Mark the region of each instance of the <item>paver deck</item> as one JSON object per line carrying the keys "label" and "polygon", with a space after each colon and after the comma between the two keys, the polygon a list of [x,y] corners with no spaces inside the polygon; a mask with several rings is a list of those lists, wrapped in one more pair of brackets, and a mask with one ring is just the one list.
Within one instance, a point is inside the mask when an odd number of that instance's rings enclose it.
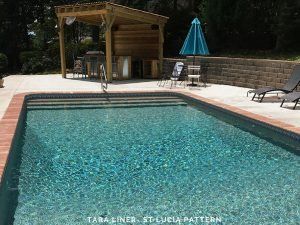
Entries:
{"label": "paver deck", "polygon": [[[278,98],[274,97],[266,97],[263,103],[251,101],[251,98],[246,96],[246,94],[249,89],[240,87],[229,86],[225,85],[209,84],[207,88],[202,87],[198,88],[185,88],[181,87],[173,88],[173,90],[179,90],[187,92],[209,99],[232,106],[234,106],[247,111],[283,122],[292,125],[296,127],[300,127],[300,106],[297,107],[296,110],[292,110],[293,104],[286,104],[287,108],[280,108],[280,102]],[[5,78],[5,88],[0,89],[0,119],[2,118],[12,98],[15,94],[29,92],[43,92],[64,91],[73,92],[71,91],[97,92],[101,92],[101,84],[93,80],[74,79],[69,74],[68,79],[61,78],[61,75],[13,75]],[[146,91],[169,90],[170,86],[160,87],[157,86],[157,81],[149,80],[130,80],[128,81],[115,81],[109,85],[108,91]]]}

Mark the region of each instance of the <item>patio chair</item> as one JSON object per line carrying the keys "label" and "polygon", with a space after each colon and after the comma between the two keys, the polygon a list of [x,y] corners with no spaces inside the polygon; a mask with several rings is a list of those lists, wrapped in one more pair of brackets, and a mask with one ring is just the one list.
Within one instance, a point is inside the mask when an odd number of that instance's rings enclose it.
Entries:
{"label": "patio chair", "polygon": [[169,82],[167,81],[171,81],[171,87],[173,82],[180,80],[181,77],[180,76],[182,72],[184,67],[184,63],[182,62],[176,62],[173,69],[172,74],[164,73],[162,75],[161,81],[160,79],[157,84],[159,86],[164,86]]}
{"label": "patio chair", "polygon": [[296,65],[290,77],[285,85],[281,88],[269,87],[271,86],[255,89],[256,90],[251,90],[247,92],[247,97],[249,93],[254,93],[252,99],[253,101],[256,97],[261,103],[267,93],[272,92],[279,92],[277,91],[283,92],[286,94],[293,92],[297,87],[300,83],[300,65]]}
{"label": "patio chair", "polygon": [[295,104],[293,108],[293,110],[297,108],[296,107],[300,100],[300,92],[293,92],[286,94],[281,97],[282,101],[281,105],[279,106],[282,107],[284,106],[282,105],[286,102],[284,101],[295,102]]}
{"label": "patio chair", "polygon": [[[186,81],[186,79],[182,79],[182,76],[181,75],[184,67],[184,63],[180,62],[177,62],[175,65],[174,70],[173,68],[172,76],[170,78],[170,83],[171,81],[170,88],[172,88],[174,83],[175,86],[176,87],[178,81],[184,82],[184,85]],[[185,84],[184,86],[185,88]]]}
{"label": "patio chair", "polygon": [[[188,65],[187,69],[188,73],[187,77],[189,82],[190,80],[192,81],[191,86],[195,86],[194,84],[194,79],[198,80],[197,81],[197,85],[196,86],[199,86],[202,76],[201,75],[201,66],[199,65]],[[203,80],[204,86],[205,88],[206,86],[206,84]]]}
{"label": "patio chair", "polygon": [[78,59],[76,60],[74,60],[73,75],[73,79],[75,76],[75,74],[77,74],[79,78],[80,73],[82,76],[83,74],[83,65],[82,60]]}

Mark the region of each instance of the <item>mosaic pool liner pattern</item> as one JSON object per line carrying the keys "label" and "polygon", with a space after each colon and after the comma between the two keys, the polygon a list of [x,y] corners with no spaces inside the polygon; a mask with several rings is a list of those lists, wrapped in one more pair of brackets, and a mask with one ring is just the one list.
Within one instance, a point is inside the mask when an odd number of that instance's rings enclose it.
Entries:
{"label": "mosaic pool liner pattern", "polygon": [[[9,183],[13,186],[19,184],[21,188],[15,189],[15,195],[19,200],[15,216],[15,224],[30,224],[33,217],[36,223],[51,219],[54,224],[81,224],[89,216],[112,216],[118,213],[140,217],[147,215],[156,216],[221,216],[225,224],[253,224],[257,218],[275,224],[296,224],[299,218],[299,204],[299,191],[294,187],[299,187],[299,156],[293,153],[298,151],[297,147],[290,149],[282,143],[271,144],[263,133],[258,137],[251,134],[256,128],[261,128],[260,124],[252,124],[253,128],[250,132],[246,130],[247,126],[236,128],[240,124],[228,125],[227,113],[221,121],[214,121],[214,110],[199,111],[197,106],[177,106],[117,109],[99,109],[102,113],[92,113],[94,120],[88,129],[100,134],[95,136],[81,135],[76,129],[93,110],[85,108],[86,113],[77,113],[75,109],[68,111],[69,117],[64,113],[45,119],[44,111],[36,111],[28,112],[27,118],[34,126],[26,131],[24,143],[18,143],[23,148],[23,156],[20,168],[21,174],[15,174],[18,179]],[[123,124],[123,129],[115,128],[116,133],[132,128],[136,133],[121,134],[114,138],[100,130],[113,127],[116,120]],[[67,121],[74,121],[67,130],[57,128],[60,124],[54,119],[62,116]],[[73,138],[84,139],[86,143],[93,140],[89,145],[69,145]],[[137,126],[127,121],[136,121],[136,117],[130,119],[131,115],[152,115],[145,118],[141,116]],[[218,135],[210,134],[213,120],[213,127],[225,126],[227,129],[220,129]],[[299,141],[297,134],[284,130],[295,143]],[[39,140],[49,139],[48,131],[53,129],[50,142],[40,144]],[[72,97],[72,95],[48,95],[47,98]],[[142,96],[168,95],[178,96],[178,94],[155,93]],[[39,95],[30,95],[28,99],[47,97]],[[158,128],[165,127],[158,135],[154,124]],[[76,97],[100,97],[96,95],[82,95]],[[73,135],[59,138],[71,130]],[[242,134],[247,136],[240,140],[234,138]],[[95,128],[95,124],[100,121],[103,127]],[[252,149],[257,139],[263,141]],[[46,121],[52,122],[43,130]],[[102,185],[92,185],[102,180]],[[124,119],[120,110],[128,116]],[[103,140],[100,147],[97,138]],[[54,110],[54,115],[63,111]],[[284,132],[276,128],[275,133]],[[220,143],[220,137],[227,141]],[[204,114],[209,117],[203,121]],[[99,157],[98,147],[102,150]],[[127,143],[133,137],[137,139]],[[162,142],[153,143],[153,139]],[[108,149],[103,146],[115,146]],[[106,117],[99,117],[103,112]],[[39,190],[46,190],[43,195]],[[171,120],[166,124],[164,119]],[[31,217],[26,219],[26,214]],[[111,119],[107,119],[114,114]]]}

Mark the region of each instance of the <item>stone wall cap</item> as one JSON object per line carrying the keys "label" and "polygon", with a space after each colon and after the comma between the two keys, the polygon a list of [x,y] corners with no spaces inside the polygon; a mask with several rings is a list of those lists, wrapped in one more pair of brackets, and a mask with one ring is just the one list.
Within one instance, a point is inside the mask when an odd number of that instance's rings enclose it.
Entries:
{"label": "stone wall cap", "polygon": [[[263,62],[267,62],[282,63],[299,64],[300,64],[300,61],[294,61],[282,60],[266,59],[262,59],[246,58],[230,57],[222,57],[206,56],[195,56],[196,60],[197,58],[204,59],[216,59],[223,60],[221,59],[228,60],[242,60],[246,61]],[[193,56],[187,56],[187,58],[193,58]]]}

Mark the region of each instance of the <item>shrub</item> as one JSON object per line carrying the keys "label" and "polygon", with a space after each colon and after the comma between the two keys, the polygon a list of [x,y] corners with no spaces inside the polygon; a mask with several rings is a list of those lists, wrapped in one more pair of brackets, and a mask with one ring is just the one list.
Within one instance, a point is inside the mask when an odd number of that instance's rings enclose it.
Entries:
{"label": "shrub", "polygon": [[66,64],[68,68],[74,67],[73,66],[74,61],[73,63],[74,58],[78,57],[79,56],[83,56],[87,51],[98,50],[98,48],[97,43],[95,43],[91,40],[87,39],[80,43],[75,44],[73,43],[68,43],[65,45],[66,57]]}
{"label": "shrub", "polygon": [[97,43],[94,42],[90,39],[86,39],[84,40],[80,43],[78,45],[78,53],[81,55],[85,54],[87,51],[98,50],[98,46]]}
{"label": "shrub", "polygon": [[[20,61],[22,65],[21,72],[24,74],[30,74],[41,73],[47,71],[51,71],[56,70],[60,68],[60,57],[59,42],[52,42],[54,43],[49,43],[48,47],[46,51],[27,51],[21,52],[20,57]],[[73,43],[65,43],[66,62],[67,68],[73,68],[73,61],[75,57],[82,56],[88,51],[93,50],[97,50],[97,44],[91,40],[87,39],[82,42],[77,44]]]}
{"label": "shrub", "polygon": [[60,68],[60,53],[59,44],[58,42],[54,42],[50,44],[49,44],[48,48],[45,53],[45,56],[46,70],[53,70]]}
{"label": "shrub", "polygon": [[21,64],[24,64],[28,62],[33,58],[39,57],[42,54],[38,51],[25,51],[20,53],[20,58],[19,56]]}
{"label": "shrub", "polygon": [[[74,58],[78,57],[79,56],[83,56],[87,51],[92,50],[97,50],[97,44],[93,42],[90,40],[84,40],[86,41],[77,44],[73,43],[66,43],[65,46],[66,62],[67,68],[72,68],[74,61],[73,63]],[[50,45],[49,45],[47,50],[44,54],[45,71],[46,70],[60,69],[60,54],[59,43],[55,42]]]}
{"label": "shrub", "polygon": [[26,52],[21,52],[20,57],[20,61],[22,64],[21,72],[24,74],[30,74],[34,73],[43,72],[44,70],[44,68],[42,58],[42,53],[38,51],[24,51]]}
{"label": "shrub", "polygon": [[27,52],[22,52],[20,55],[20,61],[22,64],[21,72],[24,74],[32,74],[41,73],[45,71],[50,71],[54,69],[57,69],[58,66],[57,61],[57,54],[48,54],[52,52],[45,51],[47,52],[35,51],[25,51]]}
{"label": "shrub", "polygon": [[34,74],[39,72],[43,72],[44,70],[43,65],[41,61],[34,58],[31,59],[27,62],[22,65],[21,72],[24,74]]}
{"label": "shrub", "polygon": [[2,53],[0,53],[0,75],[2,79],[2,75],[7,71],[8,62],[8,59],[6,55]]}

